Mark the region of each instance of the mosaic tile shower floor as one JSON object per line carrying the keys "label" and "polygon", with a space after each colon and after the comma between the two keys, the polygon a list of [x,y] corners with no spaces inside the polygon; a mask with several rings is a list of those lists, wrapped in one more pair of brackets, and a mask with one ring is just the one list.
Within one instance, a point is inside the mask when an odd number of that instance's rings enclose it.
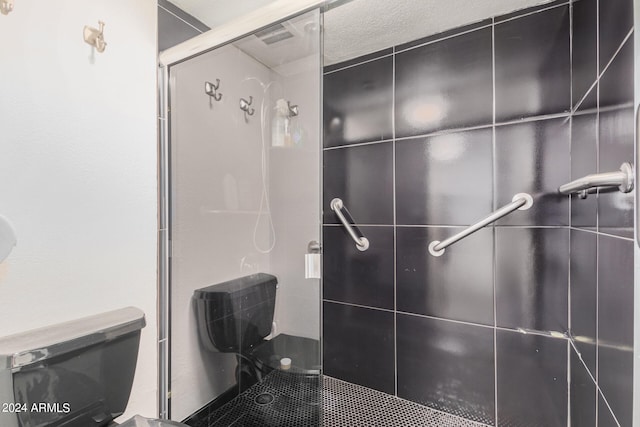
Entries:
{"label": "mosaic tile shower floor", "polygon": [[424,406],[357,385],[326,376],[323,377],[322,410],[319,404],[320,396],[317,377],[296,376],[275,371],[262,381],[217,410],[211,412],[193,427],[358,427],[484,427],[485,425],[456,416],[431,409]]}

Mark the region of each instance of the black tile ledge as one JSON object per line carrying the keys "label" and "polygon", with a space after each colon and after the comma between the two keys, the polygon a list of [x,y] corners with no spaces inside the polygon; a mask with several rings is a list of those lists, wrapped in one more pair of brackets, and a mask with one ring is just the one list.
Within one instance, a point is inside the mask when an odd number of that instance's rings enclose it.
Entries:
{"label": "black tile ledge", "polygon": [[324,74],[329,73],[346,68],[358,65],[367,62],[372,61],[385,56],[391,55],[393,52],[393,48],[388,48],[379,51],[364,55],[348,60],[337,63],[324,67]]}
{"label": "black tile ledge", "polygon": [[567,0],[556,0],[551,2],[536,6],[530,7],[524,9],[518,10],[508,14],[498,16],[494,19],[496,24],[528,15],[539,12],[545,11],[549,9],[564,5],[567,5],[571,2]]}
{"label": "black tile ledge", "polygon": [[492,24],[492,19],[490,18],[460,27],[438,33],[413,41],[396,46],[395,51],[397,53],[416,47],[420,47],[427,44],[463,34],[472,31],[483,28]]}

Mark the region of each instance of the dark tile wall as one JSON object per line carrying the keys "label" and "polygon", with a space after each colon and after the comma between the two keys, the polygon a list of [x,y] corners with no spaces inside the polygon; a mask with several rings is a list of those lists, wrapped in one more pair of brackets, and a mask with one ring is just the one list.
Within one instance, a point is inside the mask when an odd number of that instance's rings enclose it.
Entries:
{"label": "dark tile wall", "polygon": [[500,327],[515,329],[521,328],[539,331],[550,331],[563,332],[568,329],[568,285],[569,231],[564,228],[544,228],[496,227],[495,232],[496,255],[495,260],[495,281],[496,325]]}
{"label": "dark tile wall", "polygon": [[[398,396],[427,405],[446,412],[455,413],[486,424],[494,424],[495,418],[493,334],[493,328],[404,314],[398,314],[396,319]],[[425,388],[425,382],[429,382],[431,386]],[[464,410],[470,406],[474,410]]]}
{"label": "dark tile wall", "polygon": [[391,394],[395,393],[395,368],[394,364],[395,344],[394,328],[395,324],[395,317],[393,311],[377,310],[346,304],[324,301],[323,306],[323,361],[325,374]]}
{"label": "dark tile wall", "polygon": [[497,413],[499,426],[563,426],[567,424],[568,397],[567,388],[567,363],[568,345],[566,340],[537,335],[517,333],[506,330],[498,330],[496,336],[497,366],[497,390],[498,398]]}
{"label": "dark tile wall", "polygon": [[570,15],[568,6],[562,6],[526,16],[501,22],[495,26],[495,74],[496,118],[497,122],[569,111],[571,98],[570,68]]}
{"label": "dark tile wall", "polygon": [[[633,328],[633,235],[634,197],[632,193],[624,194],[615,190],[602,190],[583,199],[573,196],[571,201],[570,330],[573,352],[571,360],[571,414],[575,425],[598,426],[632,426]],[[572,120],[571,155],[572,180],[596,170],[600,172],[617,171],[623,162],[633,163],[634,148],[633,91],[633,71],[632,2],[628,0],[580,0],[574,3],[573,23],[574,27],[573,96],[574,112]]]}
{"label": "dark tile wall", "polygon": [[[444,129],[462,128],[492,123],[492,27],[486,27],[471,32],[437,41],[396,54],[395,99],[396,137],[420,135]],[[425,74],[431,78],[425,79]]]}
{"label": "dark tile wall", "polygon": [[[617,170],[623,161],[633,162],[633,45],[630,0],[564,0],[494,18],[325,68],[324,84],[324,369],[327,374],[491,425],[564,426],[595,426],[596,421],[630,426],[631,397],[633,270],[633,196],[609,191],[583,198],[558,196],[557,186],[591,173]],[[451,246],[439,258],[429,254],[428,245],[435,240],[443,240],[511,201],[521,191],[533,195],[534,207],[515,213]],[[328,206],[334,197],[340,197],[371,246],[367,252],[360,252]]]}

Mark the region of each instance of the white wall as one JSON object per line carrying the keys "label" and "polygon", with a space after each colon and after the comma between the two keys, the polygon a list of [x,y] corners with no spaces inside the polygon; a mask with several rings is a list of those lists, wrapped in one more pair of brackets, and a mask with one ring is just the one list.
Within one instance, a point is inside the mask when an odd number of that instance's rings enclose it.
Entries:
{"label": "white wall", "polygon": [[[229,45],[171,68],[172,219],[171,336],[171,418],[180,421],[235,384],[236,355],[229,353],[215,353],[204,349],[200,345],[192,297],[194,290],[231,279],[259,272],[270,272],[268,255],[260,253],[254,246],[253,235],[260,203],[262,183],[261,172],[261,133],[260,108],[263,90],[259,82],[269,83],[270,70],[233,46]],[[270,247],[268,217],[262,214],[257,233],[258,248]],[[204,92],[204,81],[214,82],[220,78],[221,102],[212,101]],[[239,97],[252,98],[256,113],[245,122],[243,113],[239,108]],[[269,144],[270,133],[267,127],[265,135]]]}
{"label": "white wall", "polygon": [[[320,75],[319,54],[306,61],[287,68],[289,75],[280,75],[232,44],[171,67],[171,97],[172,222],[171,333],[171,414],[173,420],[182,420],[234,385],[235,379],[236,355],[207,351],[199,341],[193,298],[193,290],[257,272],[274,273],[279,279],[275,316],[276,332],[319,338],[319,280],[304,280],[304,256],[309,240],[320,240],[320,154],[319,141]],[[277,99],[282,96],[299,105],[301,113],[297,119],[308,135],[303,146],[292,148],[271,148],[271,116]],[[265,174],[276,238],[274,249],[267,252],[272,242],[267,208],[263,204],[255,246],[253,236],[259,209],[263,184],[261,164],[263,145],[262,132],[264,132]],[[220,80],[221,102],[212,101],[204,92],[204,82]],[[239,106],[239,99],[251,97],[256,113],[246,120]],[[261,103],[265,99],[266,122],[263,129],[261,121]]]}
{"label": "white wall", "polygon": [[[147,326],[143,331],[134,386],[127,411],[154,417],[157,413],[156,251],[157,233],[156,116],[156,2],[151,0],[62,0],[56,1],[16,0],[14,11],[7,16],[0,16],[0,213],[13,223],[19,244],[0,268],[0,336],[131,305],[138,307],[146,312]],[[98,20],[105,21],[106,52],[96,53],[81,39],[84,25],[98,26]]]}

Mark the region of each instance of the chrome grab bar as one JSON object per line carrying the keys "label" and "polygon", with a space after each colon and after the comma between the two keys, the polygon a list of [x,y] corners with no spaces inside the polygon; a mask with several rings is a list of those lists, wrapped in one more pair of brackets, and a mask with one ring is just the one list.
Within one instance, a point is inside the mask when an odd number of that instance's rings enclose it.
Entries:
{"label": "chrome grab bar", "polygon": [[344,205],[343,201],[339,198],[334,198],[330,203],[330,207],[335,213],[349,234],[356,244],[356,248],[361,251],[366,251],[369,247],[369,241],[363,236],[359,237],[355,232],[352,225],[351,225],[342,212]]}
{"label": "chrome grab bar", "polygon": [[533,197],[526,193],[518,193],[513,198],[511,203],[497,210],[482,220],[460,232],[450,237],[443,241],[436,240],[430,243],[428,248],[431,255],[438,257],[444,254],[446,248],[464,238],[476,232],[482,228],[515,211],[516,210],[528,210],[533,204]]}
{"label": "chrome grab bar", "polygon": [[628,163],[623,163],[619,171],[594,174],[588,175],[563,185],[559,187],[558,192],[561,194],[568,195],[574,193],[579,193],[580,198],[585,199],[589,192],[593,192],[597,187],[618,187],[619,191],[623,193],[628,193],[632,191],[634,187],[634,172],[632,164]]}

